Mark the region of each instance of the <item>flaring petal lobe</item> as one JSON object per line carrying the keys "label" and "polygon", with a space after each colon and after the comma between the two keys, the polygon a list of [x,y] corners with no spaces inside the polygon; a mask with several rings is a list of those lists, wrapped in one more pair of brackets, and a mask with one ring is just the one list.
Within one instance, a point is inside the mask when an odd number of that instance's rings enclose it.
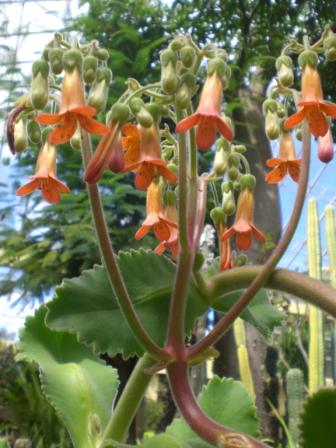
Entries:
{"label": "flaring petal lobe", "polygon": [[79,115],[78,119],[79,119],[80,124],[85,130],[91,134],[98,135],[102,135],[108,132],[109,131],[109,127],[105,125],[94,119],[85,116]]}
{"label": "flaring petal lobe", "polygon": [[65,143],[71,139],[75,132],[77,127],[76,118],[74,115],[68,113],[64,116],[62,121],[60,123],[56,128],[52,130],[48,137],[48,142],[55,144],[60,144]]}
{"label": "flaring petal lobe", "polygon": [[275,168],[265,176],[265,181],[270,184],[274,184],[282,181],[285,176],[287,172],[287,169],[286,162],[282,162]]}
{"label": "flaring petal lobe", "polygon": [[252,243],[252,232],[250,229],[249,231],[237,233],[236,238],[236,243],[238,248],[245,251],[249,249]]}
{"label": "flaring petal lobe", "polygon": [[35,179],[33,179],[33,180],[24,185],[17,189],[16,194],[18,196],[25,196],[29,194],[39,187],[38,181]]}
{"label": "flaring petal lobe", "polygon": [[233,139],[233,132],[230,126],[221,118],[217,118],[216,121],[217,128],[218,130],[224,138],[231,142]]}
{"label": "flaring petal lobe", "polygon": [[50,114],[44,113],[46,114],[41,114],[36,117],[35,120],[37,122],[40,124],[45,125],[53,125],[58,123],[61,121],[65,114]]}
{"label": "flaring petal lobe", "polygon": [[183,119],[179,122],[177,123],[176,128],[176,132],[181,133],[181,132],[185,132],[195,126],[199,122],[200,118],[199,114],[197,112]]}
{"label": "flaring petal lobe", "polygon": [[196,135],[196,143],[198,148],[202,150],[206,150],[210,148],[213,144],[216,138],[216,127],[215,123],[212,122],[207,120],[201,120],[197,128]]}
{"label": "flaring petal lobe", "polygon": [[303,107],[302,109],[301,109],[289,117],[288,117],[284,123],[284,128],[288,130],[296,126],[302,122],[304,120],[306,113]]}

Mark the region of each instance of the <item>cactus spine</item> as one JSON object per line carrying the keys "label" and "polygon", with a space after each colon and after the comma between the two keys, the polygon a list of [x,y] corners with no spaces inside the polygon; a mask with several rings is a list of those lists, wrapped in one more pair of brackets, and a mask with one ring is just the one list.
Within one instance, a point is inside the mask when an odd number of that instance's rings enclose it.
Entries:
{"label": "cactus spine", "polygon": [[[323,386],[324,380],[324,354],[323,331],[323,317],[322,312],[315,307],[310,305],[309,308],[309,382],[308,386],[310,395]],[[317,279],[321,280],[321,261],[320,234],[318,212],[317,202],[315,198],[311,198],[308,202],[307,238],[308,256],[308,271],[310,276]]]}
{"label": "cactus spine", "polygon": [[300,432],[299,425],[301,419],[300,416],[302,412],[303,408],[304,396],[304,379],[302,370],[297,368],[293,368],[288,371],[286,377],[286,386],[288,409],[288,428],[296,444],[299,443],[300,436]]}
{"label": "cactus spine", "polygon": [[[326,237],[327,247],[329,262],[329,269],[331,285],[336,289],[336,229],[335,208],[330,204],[325,207],[325,217]],[[333,368],[334,384],[336,384],[336,326],[334,322],[333,337],[333,342],[334,352],[333,356],[334,364]]]}
{"label": "cactus spine", "polygon": [[248,356],[248,352],[246,344],[245,332],[245,328],[243,320],[241,318],[237,318],[234,323],[234,334],[236,343],[237,351],[237,355],[239,368],[240,378],[242,382],[245,386],[251,397],[254,399],[255,395],[252,375],[249,362]]}

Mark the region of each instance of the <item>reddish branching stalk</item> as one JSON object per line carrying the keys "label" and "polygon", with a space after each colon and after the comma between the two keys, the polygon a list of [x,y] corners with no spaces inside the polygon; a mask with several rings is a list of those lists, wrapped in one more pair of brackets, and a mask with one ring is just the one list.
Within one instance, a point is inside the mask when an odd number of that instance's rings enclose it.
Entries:
{"label": "reddish branching stalk", "polygon": [[256,293],[263,285],[272,272],[288,246],[295,232],[302,210],[305,198],[309,175],[310,155],[310,134],[307,125],[304,125],[303,140],[302,162],[297,193],[292,214],[286,230],[278,245],[263,267],[263,269],[246,290],[242,296],[228,312],[216,325],[211,332],[189,350],[189,359],[191,360],[195,358],[208,348],[220,338],[251,301]]}
{"label": "reddish branching stalk", "polygon": [[256,440],[237,431],[232,430],[219,424],[210,418],[201,410],[191,389],[188,374],[188,364],[181,359],[168,365],[167,369],[169,377],[170,385],[176,403],[182,415],[194,431],[201,437],[215,446],[225,448],[265,448],[268,446]]}

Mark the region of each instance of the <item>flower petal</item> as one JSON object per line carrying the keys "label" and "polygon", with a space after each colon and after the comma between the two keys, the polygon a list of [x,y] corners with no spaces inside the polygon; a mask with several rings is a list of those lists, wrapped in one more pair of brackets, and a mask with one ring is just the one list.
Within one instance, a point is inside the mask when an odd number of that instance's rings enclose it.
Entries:
{"label": "flower petal", "polygon": [[41,114],[36,117],[35,120],[37,122],[40,124],[45,125],[53,125],[58,123],[61,121],[65,114],[50,114],[44,113],[46,114]]}
{"label": "flower petal", "polygon": [[287,167],[288,165],[288,171],[292,179],[296,182],[298,182],[300,171],[300,160],[297,160],[293,161],[289,161]]}
{"label": "flower petal", "polygon": [[79,115],[82,115],[90,118],[97,114],[97,112],[95,108],[90,106],[77,106],[79,107],[70,108],[69,111]]}
{"label": "flower petal", "polygon": [[266,240],[265,235],[258,229],[253,225],[251,225],[251,227],[253,234],[259,241],[264,243]]}
{"label": "flower petal", "polygon": [[252,241],[252,229],[249,229],[251,230],[245,232],[241,232],[237,233],[236,238],[236,244],[239,250],[247,250],[251,247]]}
{"label": "flower petal", "polygon": [[336,118],[336,105],[332,103],[326,102],[324,102],[320,104],[320,108],[329,116]]}
{"label": "flower petal", "polygon": [[138,240],[142,239],[149,231],[151,228],[151,226],[143,225],[142,225],[135,234],[135,239]]}
{"label": "flower petal", "polygon": [[218,130],[224,138],[231,142],[233,139],[233,132],[230,126],[220,117],[218,117],[216,121],[217,128]]}
{"label": "flower petal", "polygon": [[153,177],[154,177],[153,168],[151,165],[146,162],[143,162],[135,178],[135,184],[136,188],[144,190],[148,188],[148,187],[152,181]]}
{"label": "flower petal", "polygon": [[175,173],[164,165],[165,166],[157,166],[157,169],[161,176],[165,178],[169,183],[175,184],[177,181],[177,177]]}
{"label": "flower petal", "polygon": [[271,168],[272,168],[282,163],[283,161],[282,159],[278,158],[271,158],[273,159],[269,159],[266,161],[266,165]]}
{"label": "flower petal", "polygon": [[48,137],[48,142],[55,144],[61,144],[69,141],[74,134],[76,130],[77,124],[76,116],[67,112],[63,118],[59,126],[52,130]]}
{"label": "flower petal", "polygon": [[303,108],[301,108],[301,109],[289,117],[288,117],[284,123],[284,128],[288,130],[296,126],[303,121],[306,115],[306,110]]}
{"label": "flower petal", "polygon": [[181,132],[185,132],[196,125],[197,125],[200,119],[200,116],[197,112],[183,119],[179,122],[176,125],[176,132],[181,133]]}
{"label": "flower petal", "polygon": [[329,126],[328,120],[323,112],[316,108],[312,109],[307,115],[307,119],[310,131],[313,135],[317,137],[321,136],[322,137],[328,132]]}
{"label": "flower petal", "polygon": [[57,190],[56,186],[52,186],[52,187],[47,189],[43,188],[41,190],[43,198],[49,203],[53,204],[59,202],[61,198],[60,192]]}
{"label": "flower petal", "polygon": [[17,189],[16,194],[18,196],[25,196],[29,194],[34,191],[34,190],[39,188],[39,184],[37,180],[35,179],[33,179],[33,180],[24,185]]}
{"label": "flower petal", "polygon": [[206,150],[210,148],[213,144],[216,138],[216,124],[212,121],[208,119],[202,119],[199,124],[196,131],[196,141],[197,147],[201,150]]}
{"label": "flower petal", "polygon": [[224,232],[221,236],[221,241],[223,241],[230,238],[235,234],[235,230],[233,226],[231,227]]}
{"label": "flower petal", "polygon": [[160,219],[159,218],[159,222],[153,226],[153,230],[155,235],[157,239],[161,241],[165,241],[169,239],[170,235],[170,233],[169,226],[164,222]]}
{"label": "flower petal", "polygon": [[81,127],[91,134],[98,135],[102,135],[108,132],[110,128],[104,124],[103,124],[96,120],[88,117],[87,116],[79,115],[78,118]]}
{"label": "flower petal", "polygon": [[285,176],[287,172],[287,162],[282,162],[275,168],[265,176],[265,181],[270,184],[274,184],[279,182],[282,181]]}

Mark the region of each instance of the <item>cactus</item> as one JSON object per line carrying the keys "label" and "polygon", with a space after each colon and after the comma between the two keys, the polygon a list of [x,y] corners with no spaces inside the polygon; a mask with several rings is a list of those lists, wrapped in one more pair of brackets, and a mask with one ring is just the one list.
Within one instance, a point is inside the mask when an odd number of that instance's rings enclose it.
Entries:
{"label": "cactus", "polygon": [[[326,235],[327,249],[329,261],[329,269],[331,285],[336,289],[336,227],[335,208],[330,204],[325,207],[325,223]],[[334,364],[333,368],[334,384],[336,384],[336,327],[334,323],[333,336],[333,343],[334,351],[333,358]]]}
{"label": "cactus", "polygon": [[[309,306],[309,384],[308,386],[310,395],[323,386],[324,380],[324,354],[323,331],[323,317],[322,312],[313,306]],[[308,202],[307,238],[308,256],[308,271],[310,276],[317,279],[321,280],[321,263],[320,234],[318,212],[316,199],[312,198]]]}
{"label": "cactus", "polygon": [[237,351],[237,355],[239,368],[240,378],[242,382],[245,386],[251,397],[254,399],[255,397],[252,375],[249,363],[247,345],[246,347],[245,329],[243,320],[241,318],[237,318],[234,323],[234,334],[236,343]]}
{"label": "cactus", "polygon": [[288,371],[286,377],[286,386],[288,409],[288,428],[291,435],[295,443],[298,444],[300,437],[300,431],[299,427],[300,419],[300,414],[302,413],[304,400],[304,379],[302,370],[297,368],[293,368]]}

